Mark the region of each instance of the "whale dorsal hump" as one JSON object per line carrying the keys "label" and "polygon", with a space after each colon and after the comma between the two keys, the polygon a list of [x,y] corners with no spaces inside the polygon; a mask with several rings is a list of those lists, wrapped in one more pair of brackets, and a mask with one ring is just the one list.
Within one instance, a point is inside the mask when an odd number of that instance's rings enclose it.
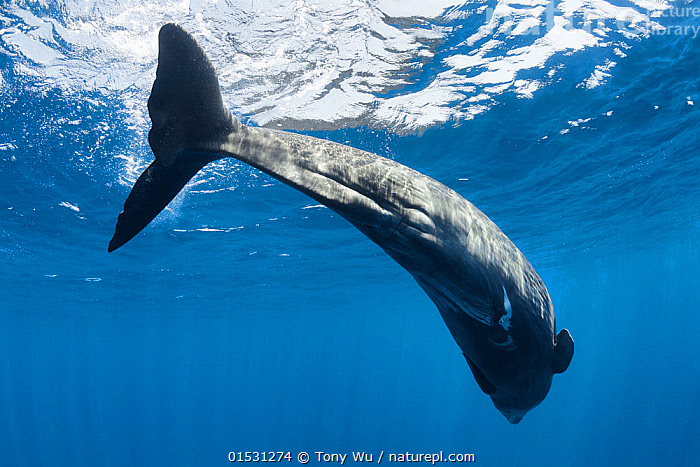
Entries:
{"label": "whale dorsal hump", "polygon": [[490,383],[483,373],[479,369],[469,358],[464,352],[463,354],[472,372],[476,381],[483,392],[488,395],[495,393],[496,389],[494,385]]}
{"label": "whale dorsal hump", "polygon": [[553,373],[563,373],[568,367],[573,356],[574,348],[574,342],[568,330],[564,329],[556,336],[552,366]]}

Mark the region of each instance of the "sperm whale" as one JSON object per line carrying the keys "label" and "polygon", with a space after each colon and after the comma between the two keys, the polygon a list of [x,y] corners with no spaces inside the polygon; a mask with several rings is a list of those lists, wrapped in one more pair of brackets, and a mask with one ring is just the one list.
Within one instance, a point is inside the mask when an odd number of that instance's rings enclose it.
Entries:
{"label": "sperm whale", "polygon": [[228,156],[253,166],[318,201],[342,216],[409,272],[434,303],[462,353],[478,385],[510,423],[519,423],[526,413],[543,401],[550,388],[554,374],[566,371],[573,356],[574,342],[566,328],[556,334],[554,308],[544,283],[522,253],[490,219],[462,196],[434,179],[394,161],[341,144],[289,132],[245,126],[232,115],[224,105],[215,68],[193,37],[177,24],[166,24],[160,30],[157,74],[147,106],[152,123],[148,141],[156,158],[137,180],[124,205],[107,250],[111,252],[128,242],[159,214],[197,172],[211,162]]}

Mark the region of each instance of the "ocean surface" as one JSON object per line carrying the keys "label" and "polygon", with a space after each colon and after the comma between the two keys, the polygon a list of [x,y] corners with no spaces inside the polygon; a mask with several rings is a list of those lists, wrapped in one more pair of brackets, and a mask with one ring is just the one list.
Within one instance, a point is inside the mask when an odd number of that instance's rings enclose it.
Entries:
{"label": "ocean surface", "polygon": [[[696,465],[700,456],[700,154],[700,8],[700,2],[637,0],[404,1],[8,0],[0,8],[0,466],[226,466],[230,452],[277,451],[311,454],[311,464],[319,464],[316,452],[345,454],[388,453],[470,453],[482,466]],[[525,254],[546,283],[556,310],[557,328],[569,328],[577,347],[569,370],[555,377],[548,397],[518,425],[511,426],[479,389],[437,310],[410,275],[339,216],[296,191],[239,162],[227,159],[206,167],[150,226],[117,252],[106,253],[118,215],[135,179],[153,158],[146,139],[150,126],[146,105],[157,63],[157,30],[166,22],[178,22],[195,35],[218,69],[226,105],[246,124],[298,131],[368,150],[412,167],[453,188],[487,214]]]}

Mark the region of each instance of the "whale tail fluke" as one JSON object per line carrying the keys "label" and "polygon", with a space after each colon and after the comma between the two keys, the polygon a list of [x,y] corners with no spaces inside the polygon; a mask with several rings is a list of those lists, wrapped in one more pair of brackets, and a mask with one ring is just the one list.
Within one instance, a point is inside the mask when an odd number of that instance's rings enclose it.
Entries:
{"label": "whale tail fluke", "polygon": [[195,150],[198,144],[221,141],[240,124],[224,106],[218,80],[213,66],[193,37],[178,25],[166,24],[160,29],[158,64],[156,77],[148,103],[148,110],[153,124],[149,134],[149,142],[156,159],[138,179],[125,203],[123,212],[119,216],[114,236],[110,242],[108,251],[113,251],[129,241],[160,213],[196,173],[208,163],[220,157]]}
{"label": "whale tail fluke", "polygon": [[115,233],[108,246],[108,252],[112,252],[133,238],[161,212],[196,173],[213,159],[205,157],[204,153],[183,153],[171,167],[164,167],[157,159],[141,174],[131,191],[124,205],[123,211],[118,218]]}

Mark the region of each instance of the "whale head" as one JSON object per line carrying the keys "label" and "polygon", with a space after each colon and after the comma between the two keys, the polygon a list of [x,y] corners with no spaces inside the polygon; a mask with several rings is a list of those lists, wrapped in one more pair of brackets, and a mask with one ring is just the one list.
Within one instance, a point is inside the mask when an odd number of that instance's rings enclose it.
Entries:
{"label": "whale head", "polygon": [[528,412],[542,402],[550,389],[554,374],[561,373],[566,370],[573,354],[573,341],[568,331],[564,329],[556,337],[553,344],[549,349],[541,347],[535,350],[522,346],[506,350],[492,349],[487,352],[473,352],[471,359],[465,351],[464,355],[477,382],[482,391],[490,396],[494,405],[512,425],[519,423]]}
{"label": "whale head", "polygon": [[512,425],[519,423],[528,412],[544,400],[550,389],[554,374],[565,372],[573,356],[573,340],[566,329],[554,336],[555,324],[551,302],[545,289],[542,300],[533,300],[531,295],[517,293],[517,289],[510,287],[510,295],[503,286],[495,301],[502,304],[489,311],[484,308],[480,311],[443,313],[443,317],[459,346],[480,389],[491,398],[494,405]]}

